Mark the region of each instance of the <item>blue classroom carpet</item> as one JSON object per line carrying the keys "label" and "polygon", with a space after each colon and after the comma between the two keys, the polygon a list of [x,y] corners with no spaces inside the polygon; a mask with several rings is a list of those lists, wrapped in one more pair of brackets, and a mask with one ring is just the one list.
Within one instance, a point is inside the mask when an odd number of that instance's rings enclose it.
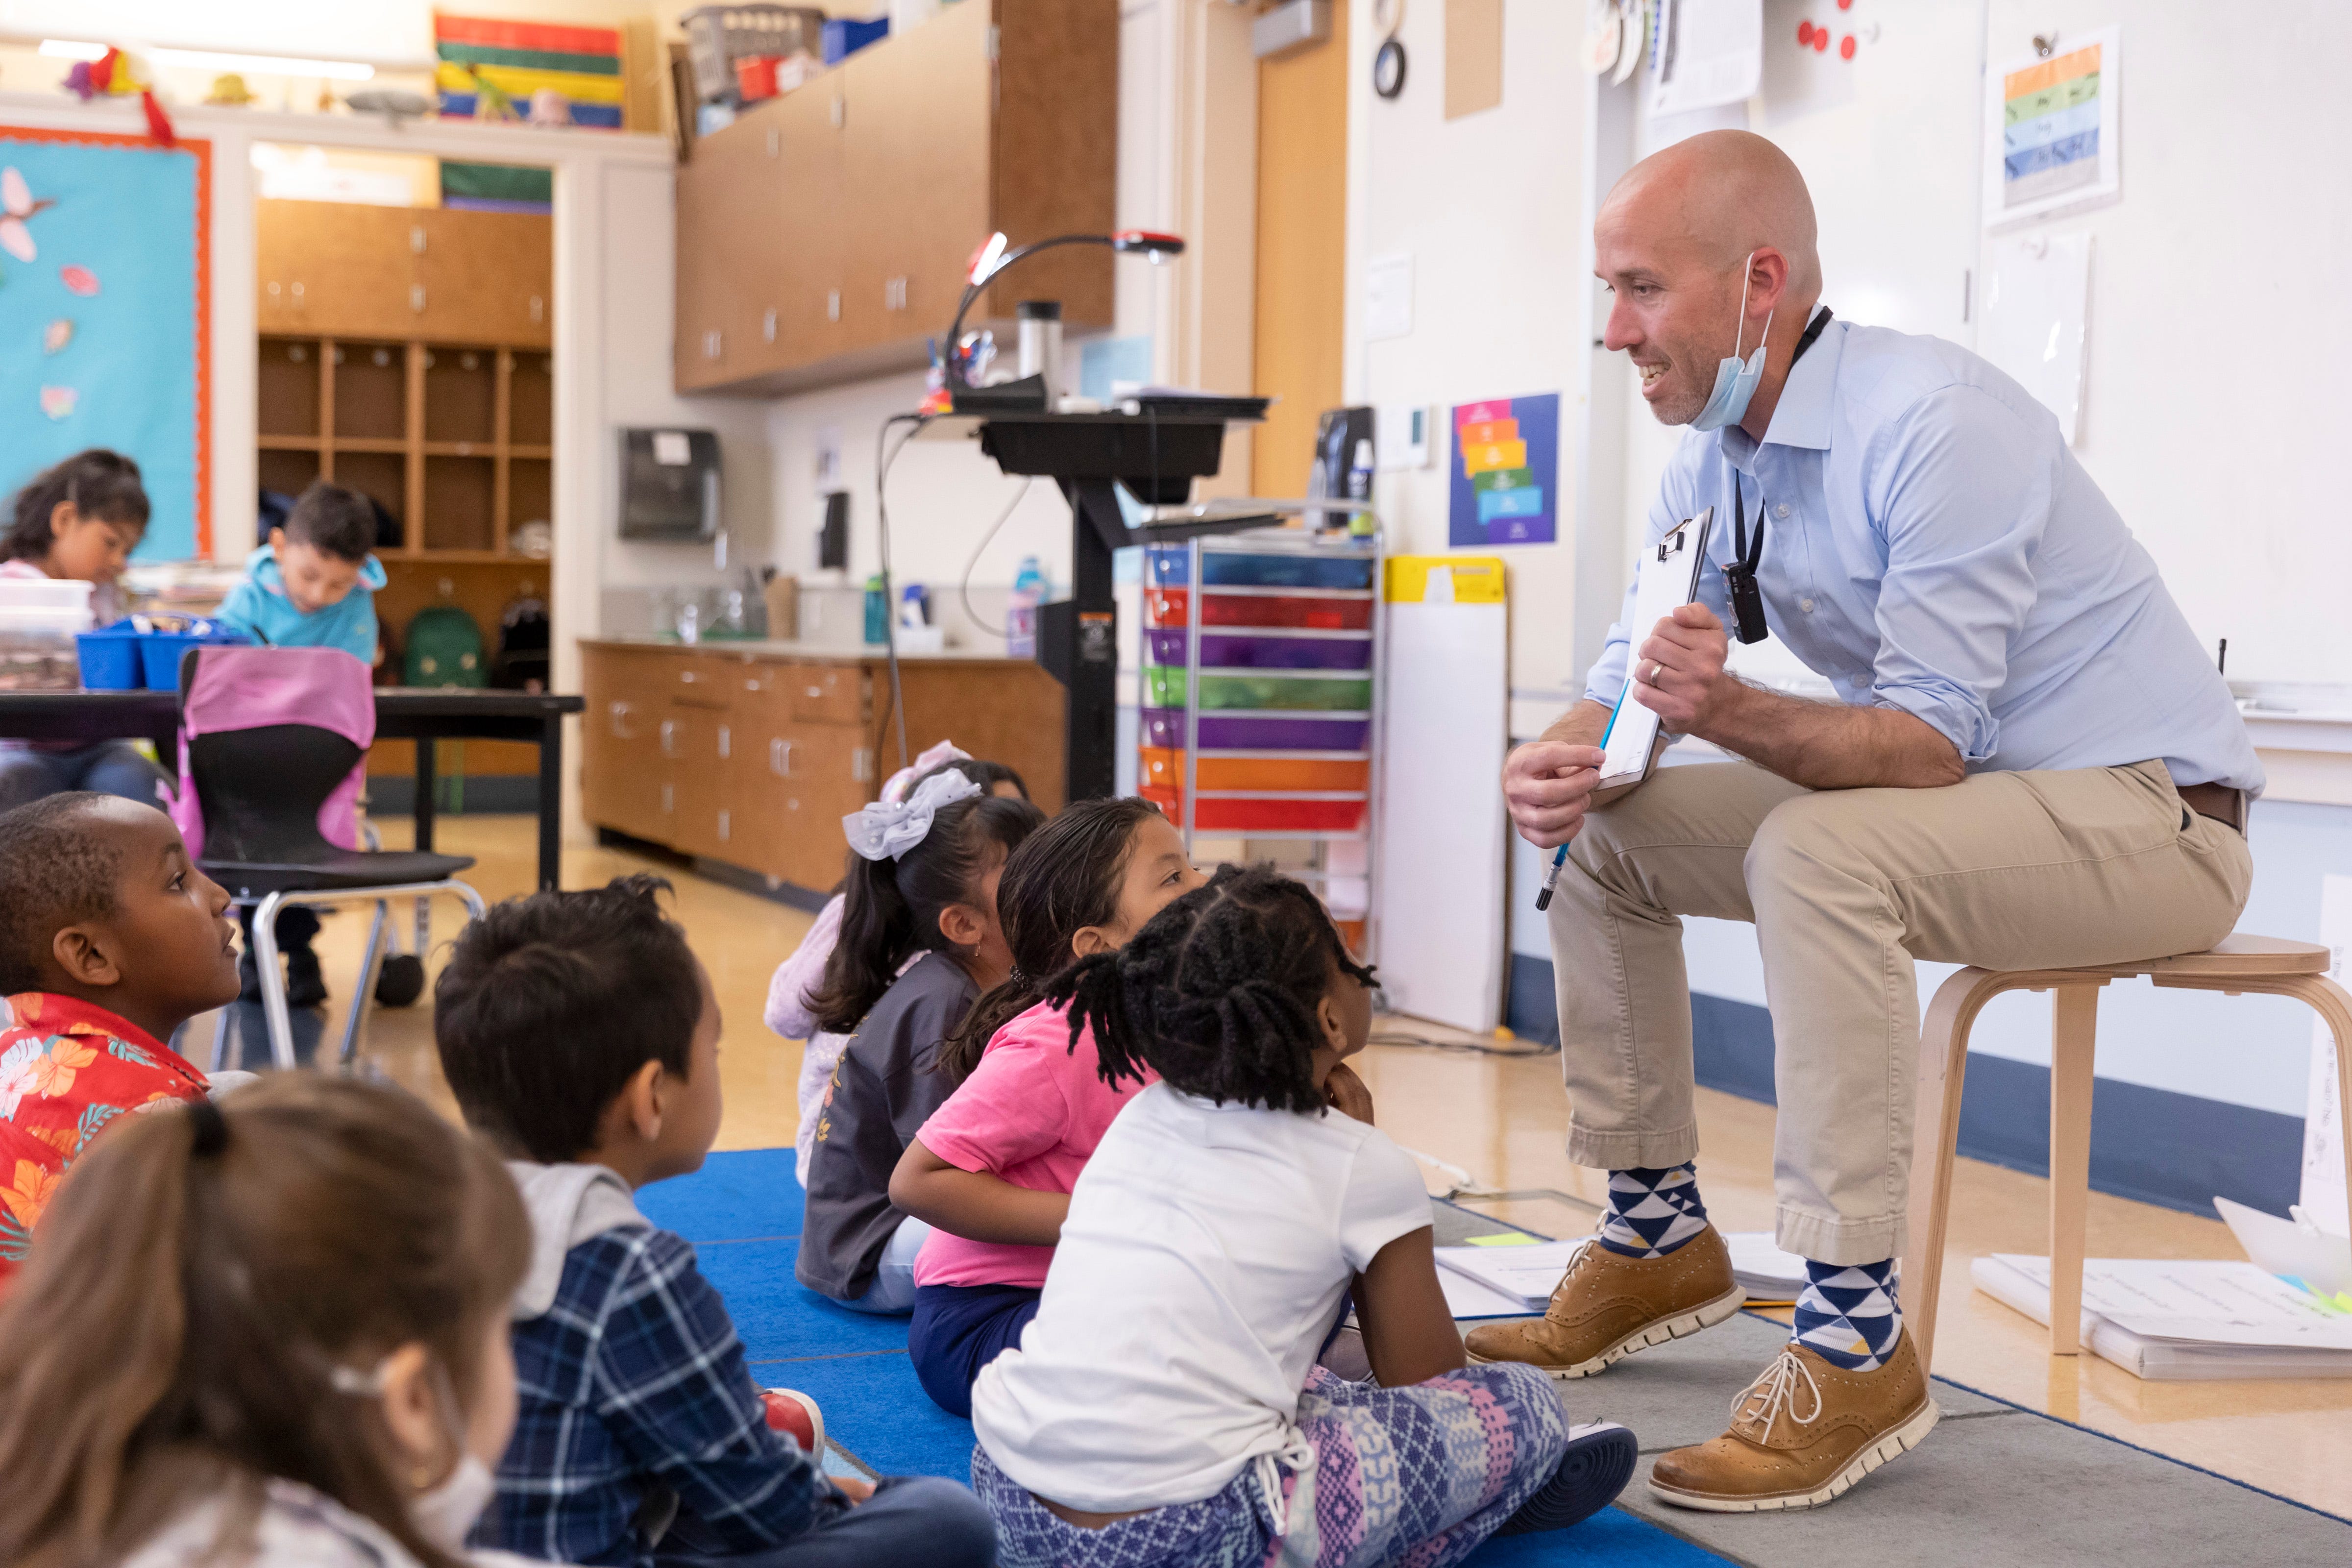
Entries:
{"label": "blue classroom carpet", "polygon": [[[713,1153],[699,1172],[647,1187],[638,1194],[638,1206],[653,1222],[694,1244],[701,1270],[725,1300],[758,1382],[803,1391],[821,1404],[831,1445],[871,1474],[934,1474],[969,1482],[971,1424],[939,1409],[920,1389],[906,1354],[907,1320],[854,1313],[807,1289],[793,1278],[803,1200],[791,1149]],[[1613,1507],[1570,1531],[1491,1540],[1465,1561],[1478,1568],[1696,1568],[1729,1562]]]}

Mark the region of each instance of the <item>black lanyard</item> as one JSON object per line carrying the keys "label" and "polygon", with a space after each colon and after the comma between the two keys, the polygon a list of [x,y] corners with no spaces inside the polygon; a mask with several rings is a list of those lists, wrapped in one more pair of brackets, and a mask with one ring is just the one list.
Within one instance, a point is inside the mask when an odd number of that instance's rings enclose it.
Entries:
{"label": "black lanyard", "polygon": [[[1738,639],[1745,645],[1767,640],[1769,633],[1757,576],[1764,549],[1766,504],[1760,500],[1756,531],[1751,543],[1745,521],[1744,498],[1738,469],[1732,475],[1735,496],[1734,562],[1725,569]],[[1823,306],[1801,335],[1790,357],[1790,371],[1832,320],[1832,311]]]}

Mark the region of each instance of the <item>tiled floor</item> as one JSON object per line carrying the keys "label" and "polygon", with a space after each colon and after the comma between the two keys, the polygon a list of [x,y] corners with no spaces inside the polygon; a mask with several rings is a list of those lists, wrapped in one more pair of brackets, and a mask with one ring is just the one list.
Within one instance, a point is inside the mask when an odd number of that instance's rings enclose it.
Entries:
{"label": "tiled floor", "polygon": [[[2352,1514],[2352,1466],[2344,1462],[2352,1427],[2352,1383],[2144,1383],[2102,1360],[2048,1356],[2043,1329],[1967,1287],[1969,1260],[1989,1251],[2044,1251],[2045,1184],[2036,1178],[1965,1160],[1959,1165],[1937,1351],[1939,1374],[2340,1514]],[[1585,1230],[1601,1191],[1600,1174],[1568,1165],[1561,1152],[1562,1099],[1554,1058],[1500,1059],[1406,1046],[1375,1046],[1365,1068],[1385,1129],[1403,1145],[1514,1197],[1460,1200],[1552,1235]],[[616,851],[583,847],[566,850],[563,882],[574,888],[636,869],[663,869],[677,885],[677,911],[712,976],[728,1022],[720,1057],[728,1104],[720,1148],[777,1147],[793,1140],[799,1045],[771,1037],[759,1022],[770,973],[805,931],[810,918],[785,906]],[[1727,1230],[1770,1227],[1770,1108],[1702,1090],[1702,1182],[1711,1214]],[[2090,1206],[2090,1247],[2095,1257],[2241,1257],[2221,1223],[2095,1194]],[[438,847],[479,858],[471,880],[491,899],[527,890],[532,873],[530,825],[522,817],[444,818]],[[428,1003],[373,1019],[363,1058],[447,1105],[433,1059]],[[331,919],[320,946],[334,989],[327,1037],[337,1028],[365,923],[358,910]],[[1410,1020],[1382,1019],[1382,1032],[1444,1036]],[[406,846],[405,820],[382,822],[387,848]],[[442,939],[456,929],[454,906],[437,918]],[[1433,1164],[1433,1190],[1454,1178]]]}

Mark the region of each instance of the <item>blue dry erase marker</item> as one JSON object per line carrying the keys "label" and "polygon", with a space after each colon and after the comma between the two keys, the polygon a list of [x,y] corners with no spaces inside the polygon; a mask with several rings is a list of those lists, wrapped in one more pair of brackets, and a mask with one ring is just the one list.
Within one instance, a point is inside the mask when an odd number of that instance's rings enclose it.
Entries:
{"label": "blue dry erase marker", "polygon": [[1553,895],[1570,847],[1564,843],[1556,851],[1534,905],[1538,911],[1547,910]]}

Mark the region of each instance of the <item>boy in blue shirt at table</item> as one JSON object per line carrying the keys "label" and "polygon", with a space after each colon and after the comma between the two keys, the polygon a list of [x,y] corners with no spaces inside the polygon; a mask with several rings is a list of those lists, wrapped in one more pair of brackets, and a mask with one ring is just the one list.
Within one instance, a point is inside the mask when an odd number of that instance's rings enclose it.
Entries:
{"label": "boy in blue shirt at table", "polygon": [[271,646],[338,647],[373,666],[378,635],[372,595],[386,585],[385,571],[371,551],[376,538],[375,509],[366,496],[320,479],[302,491],[282,526],[270,529],[269,542],[247,558],[247,574],[223,602],[215,618]]}
{"label": "boy in blue shirt at table", "polygon": [[[269,542],[247,556],[247,574],[227,595],[215,618],[270,646],[340,648],[373,668],[377,655],[378,627],[372,595],[386,584],[384,569],[371,551],[377,535],[375,509],[366,496],[320,479],[302,491],[282,526],[270,529]],[[303,905],[284,906],[274,929],[286,962],[288,1005],[299,1007],[323,1004],[329,994],[311,942],[320,928],[317,914]],[[243,1000],[255,1001],[261,997],[247,911],[247,943],[240,963]]]}

